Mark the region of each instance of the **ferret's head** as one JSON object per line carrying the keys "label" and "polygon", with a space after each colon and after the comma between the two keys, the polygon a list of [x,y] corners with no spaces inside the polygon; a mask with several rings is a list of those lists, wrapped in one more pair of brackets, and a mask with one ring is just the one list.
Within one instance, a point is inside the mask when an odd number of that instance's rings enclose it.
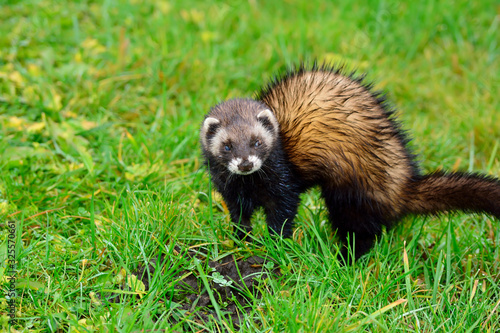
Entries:
{"label": "ferret's head", "polygon": [[275,116],[265,104],[254,100],[246,99],[235,99],[224,102],[213,107],[203,122],[201,130],[201,142],[205,156],[213,163],[225,166],[231,173],[241,175],[249,175],[259,170],[265,162],[278,140],[279,126]]}

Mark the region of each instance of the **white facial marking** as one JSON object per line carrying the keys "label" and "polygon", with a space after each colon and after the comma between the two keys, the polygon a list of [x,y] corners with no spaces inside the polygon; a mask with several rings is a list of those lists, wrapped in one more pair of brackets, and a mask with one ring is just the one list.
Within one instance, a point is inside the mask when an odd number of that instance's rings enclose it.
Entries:
{"label": "white facial marking", "polygon": [[228,167],[229,171],[236,174],[244,174],[238,169],[238,165],[243,162],[242,158],[234,158],[229,162]]}
{"label": "white facial marking", "polygon": [[248,171],[241,171],[238,166],[245,161],[241,158],[236,158],[232,159],[228,165],[228,167],[229,171],[235,174],[242,175],[248,175],[253,173],[257,171],[261,168],[262,164],[262,160],[257,156],[255,155],[251,155],[248,157],[248,161],[252,163],[253,165],[252,169]]}
{"label": "white facial marking", "polygon": [[227,131],[222,128],[217,131],[217,132],[213,138],[209,147],[210,153],[214,156],[219,156],[220,154],[220,148],[223,144],[223,142],[227,141],[228,135]]}
{"label": "white facial marking", "polygon": [[254,155],[250,155],[248,159],[249,161],[253,163],[253,167],[251,171],[251,173],[252,173],[259,170],[260,169],[262,165],[262,161],[258,156]]}
{"label": "white facial marking", "polygon": [[272,146],[274,142],[275,138],[275,136],[271,133],[270,133],[268,129],[267,129],[260,123],[255,126],[255,130],[258,135],[257,136],[261,138],[268,146]]}

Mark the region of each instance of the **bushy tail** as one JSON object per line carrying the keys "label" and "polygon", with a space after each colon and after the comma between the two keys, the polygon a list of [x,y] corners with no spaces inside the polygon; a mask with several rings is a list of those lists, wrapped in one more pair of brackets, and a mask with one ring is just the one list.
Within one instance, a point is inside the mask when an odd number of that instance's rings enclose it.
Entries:
{"label": "bushy tail", "polygon": [[489,176],[471,173],[454,172],[454,173],[435,172],[418,178],[413,185],[415,192],[411,194],[411,198],[408,203],[408,207],[409,212],[417,214],[434,214],[443,211],[461,210],[467,212],[473,212],[490,214],[500,220],[500,180]]}

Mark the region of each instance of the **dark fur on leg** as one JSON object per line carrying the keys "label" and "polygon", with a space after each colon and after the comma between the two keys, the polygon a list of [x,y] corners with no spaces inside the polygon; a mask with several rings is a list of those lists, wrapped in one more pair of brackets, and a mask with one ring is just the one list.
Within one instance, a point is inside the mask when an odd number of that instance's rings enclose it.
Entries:
{"label": "dark fur on leg", "polygon": [[297,212],[298,206],[300,202],[299,196],[297,192],[288,192],[286,195],[273,202],[266,203],[265,208],[268,228],[270,233],[280,235],[283,237],[291,237],[293,234],[293,221]]}
{"label": "dark fur on leg", "polygon": [[345,196],[345,191],[340,191],[337,189],[329,189],[324,187],[322,191],[329,213],[330,221],[332,225],[333,229],[337,229],[337,233],[344,246],[340,255],[345,263],[350,262],[349,258],[354,254],[354,259],[357,259],[370,250],[374,243],[375,239],[381,235],[383,226],[389,224],[383,216],[378,204],[374,201],[360,195],[352,196]]}

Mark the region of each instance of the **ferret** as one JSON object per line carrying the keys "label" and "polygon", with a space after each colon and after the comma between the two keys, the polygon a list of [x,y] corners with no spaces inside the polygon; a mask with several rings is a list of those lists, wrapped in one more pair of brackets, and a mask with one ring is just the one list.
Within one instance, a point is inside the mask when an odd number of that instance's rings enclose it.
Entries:
{"label": "ferret", "polygon": [[500,220],[500,179],[476,173],[438,171],[422,175],[414,156],[408,146],[409,138],[401,128],[383,93],[372,90],[372,85],[364,82],[364,78],[334,66],[316,64],[308,68],[303,64],[274,78],[256,93],[256,99],[232,99],[213,106],[203,121],[200,132],[202,152],[213,182],[225,200],[232,220],[238,226],[236,236],[242,240],[251,230],[250,220],[255,208],[263,207],[270,233],[291,237],[294,219],[300,202],[299,195],[313,186],[319,186],[326,205],[331,223],[343,243],[350,242],[350,247],[343,247],[342,257],[352,253],[358,258],[369,250],[378,236],[408,214],[436,214],[443,211],[463,211],[489,214]]}

